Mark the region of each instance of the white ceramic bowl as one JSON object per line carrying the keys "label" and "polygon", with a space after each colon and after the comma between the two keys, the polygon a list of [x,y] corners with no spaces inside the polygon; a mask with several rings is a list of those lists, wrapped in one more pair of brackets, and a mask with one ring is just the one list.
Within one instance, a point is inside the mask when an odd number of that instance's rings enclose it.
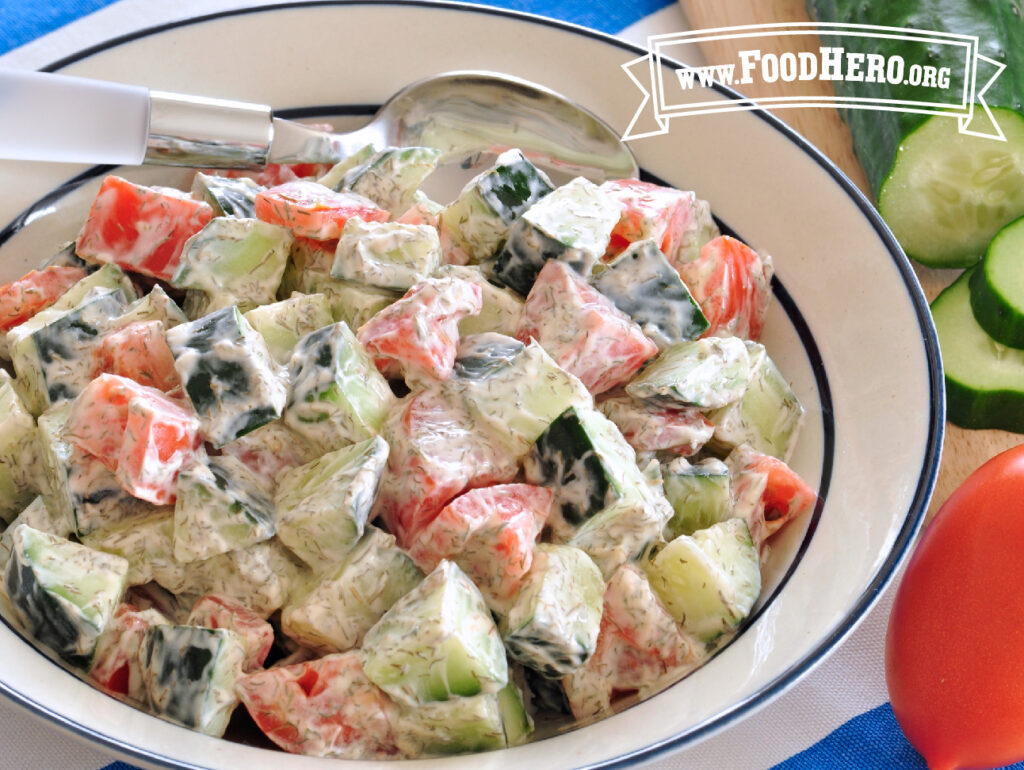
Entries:
{"label": "white ceramic bowl", "polygon": [[[776,262],[775,296],[764,341],[807,409],[806,424],[792,466],[819,491],[823,502],[813,516],[792,525],[774,540],[764,594],[751,624],[704,668],[652,698],[600,723],[507,751],[419,763],[421,767],[474,768],[613,766],[646,759],[700,739],[768,702],[822,659],[860,620],[896,570],[922,520],[935,477],[942,434],[943,395],[937,344],[928,309],[907,261],[873,209],[836,168],[778,121],[763,113],[747,112],[678,118],[667,135],[633,143],[641,167],[670,185],[698,191],[725,225]],[[159,89],[263,102],[296,115],[334,117],[339,127],[360,121],[397,88],[428,75],[455,69],[486,69],[518,75],[560,91],[590,108],[622,132],[639,104],[639,94],[619,66],[644,52],[618,40],[565,24],[486,8],[421,2],[307,4],[218,14],[128,36],[66,58],[49,68],[70,74],[143,84]],[[59,726],[113,749],[135,763],[162,767],[279,768],[341,767],[337,761],[296,757],[206,737],[133,710],[75,678],[6,625],[0,625],[0,692]],[[75,235],[103,170],[10,162],[0,165],[0,223],[11,222],[0,234],[0,283],[13,280]],[[119,170],[143,182],[185,183],[188,174],[158,169]],[[728,99],[726,91],[706,91],[700,99]]]}

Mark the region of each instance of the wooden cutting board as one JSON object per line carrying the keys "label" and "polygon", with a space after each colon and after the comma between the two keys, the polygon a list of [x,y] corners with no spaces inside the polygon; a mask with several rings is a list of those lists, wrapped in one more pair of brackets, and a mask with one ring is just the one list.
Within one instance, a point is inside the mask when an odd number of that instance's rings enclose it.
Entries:
{"label": "wooden cutting board", "polygon": [[[1024,442],[1024,436],[1000,431],[968,431],[947,423],[938,478],[928,514],[929,519],[951,493],[974,469],[999,452]],[[690,30],[706,29],[764,23],[809,21],[804,0],[679,0]],[[779,109],[775,114],[804,136],[834,162],[863,191],[871,197],[865,175],[854,153],[849,132],[836,110],[831,108]],[[754,98],[785,95],[832,95],[831,86],[826,82],[785,83],[781,80],[772,84],[762,83],[748,86],[743,93]],[[929,301],[954,279],[959,271],[930,269],[912,263],[925,294]],[[719,40],[702,44],[701,51],[708,64],[737,62],[737,52],[743,44],[728,40]],[[790,46],[792,38],[786,40],[787,47],[772,47],[777,42],[769,37],[757,44],[762,52],[780,53],[797,50]],[[817,38],[807,38],[804,50],[817,51]]]}

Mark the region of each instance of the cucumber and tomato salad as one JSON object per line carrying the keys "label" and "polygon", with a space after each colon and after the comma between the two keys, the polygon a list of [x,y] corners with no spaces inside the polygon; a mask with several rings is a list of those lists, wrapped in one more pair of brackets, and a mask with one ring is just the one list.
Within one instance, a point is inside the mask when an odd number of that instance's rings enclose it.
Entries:
{"label": "cucumber and tomato salad", "polygon": [[[978,261],[991,238],[1003,226],[1024,213],[1024,119],[1020,112],[1024,98],[1024,68],[1018,58],[1024,47],[1024,20],[1016,3],[1006,0],[971,2],[951,0],[904,0],[900,2],[861,2],[857,0],[807,0],[808,15],[820,22],[874,25],[976,36],[979,53],[1007,66],[983,95],[1006,138],[1005,142],[961,134],[954,117],[924,115],[907,111],[845,110],[844,117],[882,215],[909,256],[930,267],[966,267]],[[925,50],[921,44],[893,37],[857,37],[856,52],[903,58],[907,67],[916,64],[949,69],[952,84],[964,83],[965,58],[962,46],[932,45]],[[870,82],[839,80],[833,82],[838,96],[909,101],[934,100],[935,91],[909,83]],[[976,108],[971,128],[988,128],[986,115]],[[843,39],[830,40],[827,34],[822,36],[823,45],[844,46]],[[986,73],[979,71],[978,88],[987,80]]]}
{"label": "cucumber and tomato salad", "polygon": [[[240,703],[270,739],[286,751],[345,759],[408,758],[500,748],[527,741],[537,718],[586,721],[613,713],[626,695],[646,697],[698,666],[745,621],[760,593],[761,555],[774,531],[816,505],[815,493],[787,466],[804,410],[758,339],[770,298],[771,258],[718,231],[696,194],[629,179],[598,186],[581,178],[557,189],[517,150],[508,151],[446,207],[429,201],[417,187],[437,157],[422,148],[389,149],[331,169],[320,181],[294,178],[271,187],[198,174],[192,194],[107,178],[74,247],[85,262],[50,266],[0,289],[0,331],[8,330],[11,375],[0,371],[0,517],[11,525],[0,541],[3,582],[19,624],[99,686],[164,719],[219,737]],[[562,713],[537,711],[538,692],[561,690]],[[139,297],[131,276],[141,274],[154,289]]]}

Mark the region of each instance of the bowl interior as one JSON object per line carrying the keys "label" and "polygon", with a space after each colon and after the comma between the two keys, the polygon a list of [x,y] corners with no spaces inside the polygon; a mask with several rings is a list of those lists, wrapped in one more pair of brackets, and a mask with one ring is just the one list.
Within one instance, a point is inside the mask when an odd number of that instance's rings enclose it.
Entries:
{"label": "bowl interior", "polygon": [[[422,764],[511,767],[535,760],[554,767],[612,763],[694,741],[758,706],[804,673],[854,625],[889,578],[920,522],[934,479],[941,436],[942,393],[934,331],[911,269],[875,214],[836,170],[771,119],[754,112],[677,118],[667,135],[633,142],[644,171],[672,186],[696,190],[729,230],[774,258],[777,277],[764,342],[808,411],[793,466],[822,496],[814,516],[791,525],[773,540],[764,593],[752,623],[708,665],[662,693],[606,721],[513,750]],[[165,90],[266,102],[278,109],[326,118],[340,128],[357,125],[397,88],[431,73],[457,69],[491,69],[533,80],[576,99],[622,132],[642,97],[619,67],[639,54],[626,44],[585,30],[482,8],[425,3],[320,3],[222,14],[124,39],[60,63],[64,73],[144,84]],[[7,627],[0,627],[0,690],[62,726],[125,752],[133,761],[174,766],[238,767],[245,763],[307,768],[319,761],[281,755],[192,733],[130,709],[77,680]],[[3,162],[0,183],[7,192],[1,206],[0,283],[15,279],[75,236],[105,169]],[[134,167],[116,172],[143,183],[188,186],[192,171]],[[701,99],[726,99],[726,93],[708,90]]]}

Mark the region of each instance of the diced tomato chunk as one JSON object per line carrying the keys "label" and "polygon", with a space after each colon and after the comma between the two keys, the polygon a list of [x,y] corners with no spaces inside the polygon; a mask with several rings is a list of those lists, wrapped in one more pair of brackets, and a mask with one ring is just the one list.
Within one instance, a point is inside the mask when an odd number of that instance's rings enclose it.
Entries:
{"label": "diced tomato chunk", "polygon": [[671,263],[684,234],[691,225],[696,199],[695,193],[666,187],[634,179],[607,181],[601,185],[602,192],[619,204],[622,212],[618,223],[613,228],[609,245],[604,258],[608,260],[625,250],[631,243],[646,239],[653,239]]}
{"label": "diced tomato chunk", "polygon": [[88,274],[83,268],[68,266],[51,266],[38,271],[32,270],[21,278],[0,288],[0,331],[6,331],[23,323],[40,311],[51,305],[69,288]]}
{"label": "diced tomato chunk", "polygon": [[76,252],[84,259],[117,265],[124,269],[167,281],[171,279],[177,269],[185,241],[205,226],[213,216],[213,210],[207,203],[195,200],[186,193],[168,188],[144,187],[112,175],[105,178],[76,242]]}
{"label": "diced tomato chunk", "polygon": [[141,385],[133,380],[113,374],[101,374],[88,385],[72,404],[64,429],[65,438],[80,449],[94,456],[117,477],[119,483],[132,495],[157,504],[174,502],[174,483],[179,469],[200,444],[198,417],[160,391]]}
{"label": "diced tomato chunk", "polygon": [[236,682],[236,692],[252,718],[269,739],[286,751],[310,756],[364,759],[393,757],[398,753],[392,728],[396,708],[386,694],[369,681],[362,670],[359,651],[329,655],[316,660],[244,675]]}
{"label": "diced tomato chunk", "polygon": [[145,692],[139,660],[139,653],[146,631],[153,625],[168,622],[156,609],[140,610],[129,604],[122,603],[118,607],[98,640],[89,675],[99,686],[110,692],[128,696],[140,702],[144,702]]}
{"label": "diced tomato chunk", "polygon": [[740,241],[729,236],[720,236],[705,244],[698,259],[677,267],[682,278],[699,304],[710,325],[702,336],[735,336],[757,341],[761,335],[771,294],[771,282],[773,267],[770,257],[761,255]]}
{"label": "diced tomato chunk", "polygon": [[402,298],[381,310],[358,330],[357,337],[374,359],[378,368],[388,377],[397,374],[391,362],[407,377],[423,374],[435,380],[443,380],[449,377],[453,369],[459,340],[458,322],[467,316],[480,313],[482,306],[482,289],[476,284],[457,278],[426,279],[411,287]]}
{"label": "diced tomato chunk", "polygon": [[391,414],[382,427],[382,436],[388,441],[390,452],[374,510],[383,519],[402,547],[407,547],[418,533],[434,519],[446,504],[466,489],[513,481],[518,471],[518,464],[501,449],[486,440],[463,407],[441,393],[429,389],[410,394]]}
{"label": "diced tomato chunk", "polygon": [[806,482],[802,479],[782,460],[770,455],[758,453],[751,450],[748,455],[748,460],[741,472],[764,474],[766,478],[765,488],[761,499],[764,507],[764,524],[766,536],[774,534],[789,521],[813,510],[818,498],[816,494]]}
{"label": "diced tomato chunk", "polygon": [[338,239],[348,218],[358,217],[366,221],[387,221],[390,213],[381,209],[372,200],[351,192],[337,192],[315,182],[299,180],[285,183],[257,193],[255,203],[256,217],[262,220],[289,228],[295,235],[321,240]]}
{"label": "diced tomato chunk", "polygon": [[141,384],[168,393],[183,384],[175,368],[173,356],[167,343],[162,322],[153,320],[136,322],[106,336],[93,351],[94,374],[108,373],[130,378]]}
{"label": "diced tomato chunk", "polygon": [[231,598],[215,594],[209,594],[200,598],[193,607],[188,620],[189,625],[193,625],[216,629],[222,628],[234,631],[241,636],[245,649],[245,658],[242,669],[247,673],[261,669],[274,642],[274,629],[264,618],[246,606]]}
{"label": "diced tomato chunk", "polygon": [[409,548],[409,554],[425,573],[429,573],[445,558],[455,561],[474,582],[493,607],[498,607],[515,595],[522,579],[532,565],[533,547],[547,519],[554,493],[549,489],[525,484],[513,483],[471,490],[454,499],[417,535]]}
{"label": "diced tomato chunk", "polygon": [[639,326],[608,299],[591,286],[571,267],[561,260],[549,259],[543,266],[525,301],[516,335],[524,344],[534,338],[560,367],[577,376],[593,395],[597,395],[629,380],[645,362],[659,353],[656,344],[643,334]]}

